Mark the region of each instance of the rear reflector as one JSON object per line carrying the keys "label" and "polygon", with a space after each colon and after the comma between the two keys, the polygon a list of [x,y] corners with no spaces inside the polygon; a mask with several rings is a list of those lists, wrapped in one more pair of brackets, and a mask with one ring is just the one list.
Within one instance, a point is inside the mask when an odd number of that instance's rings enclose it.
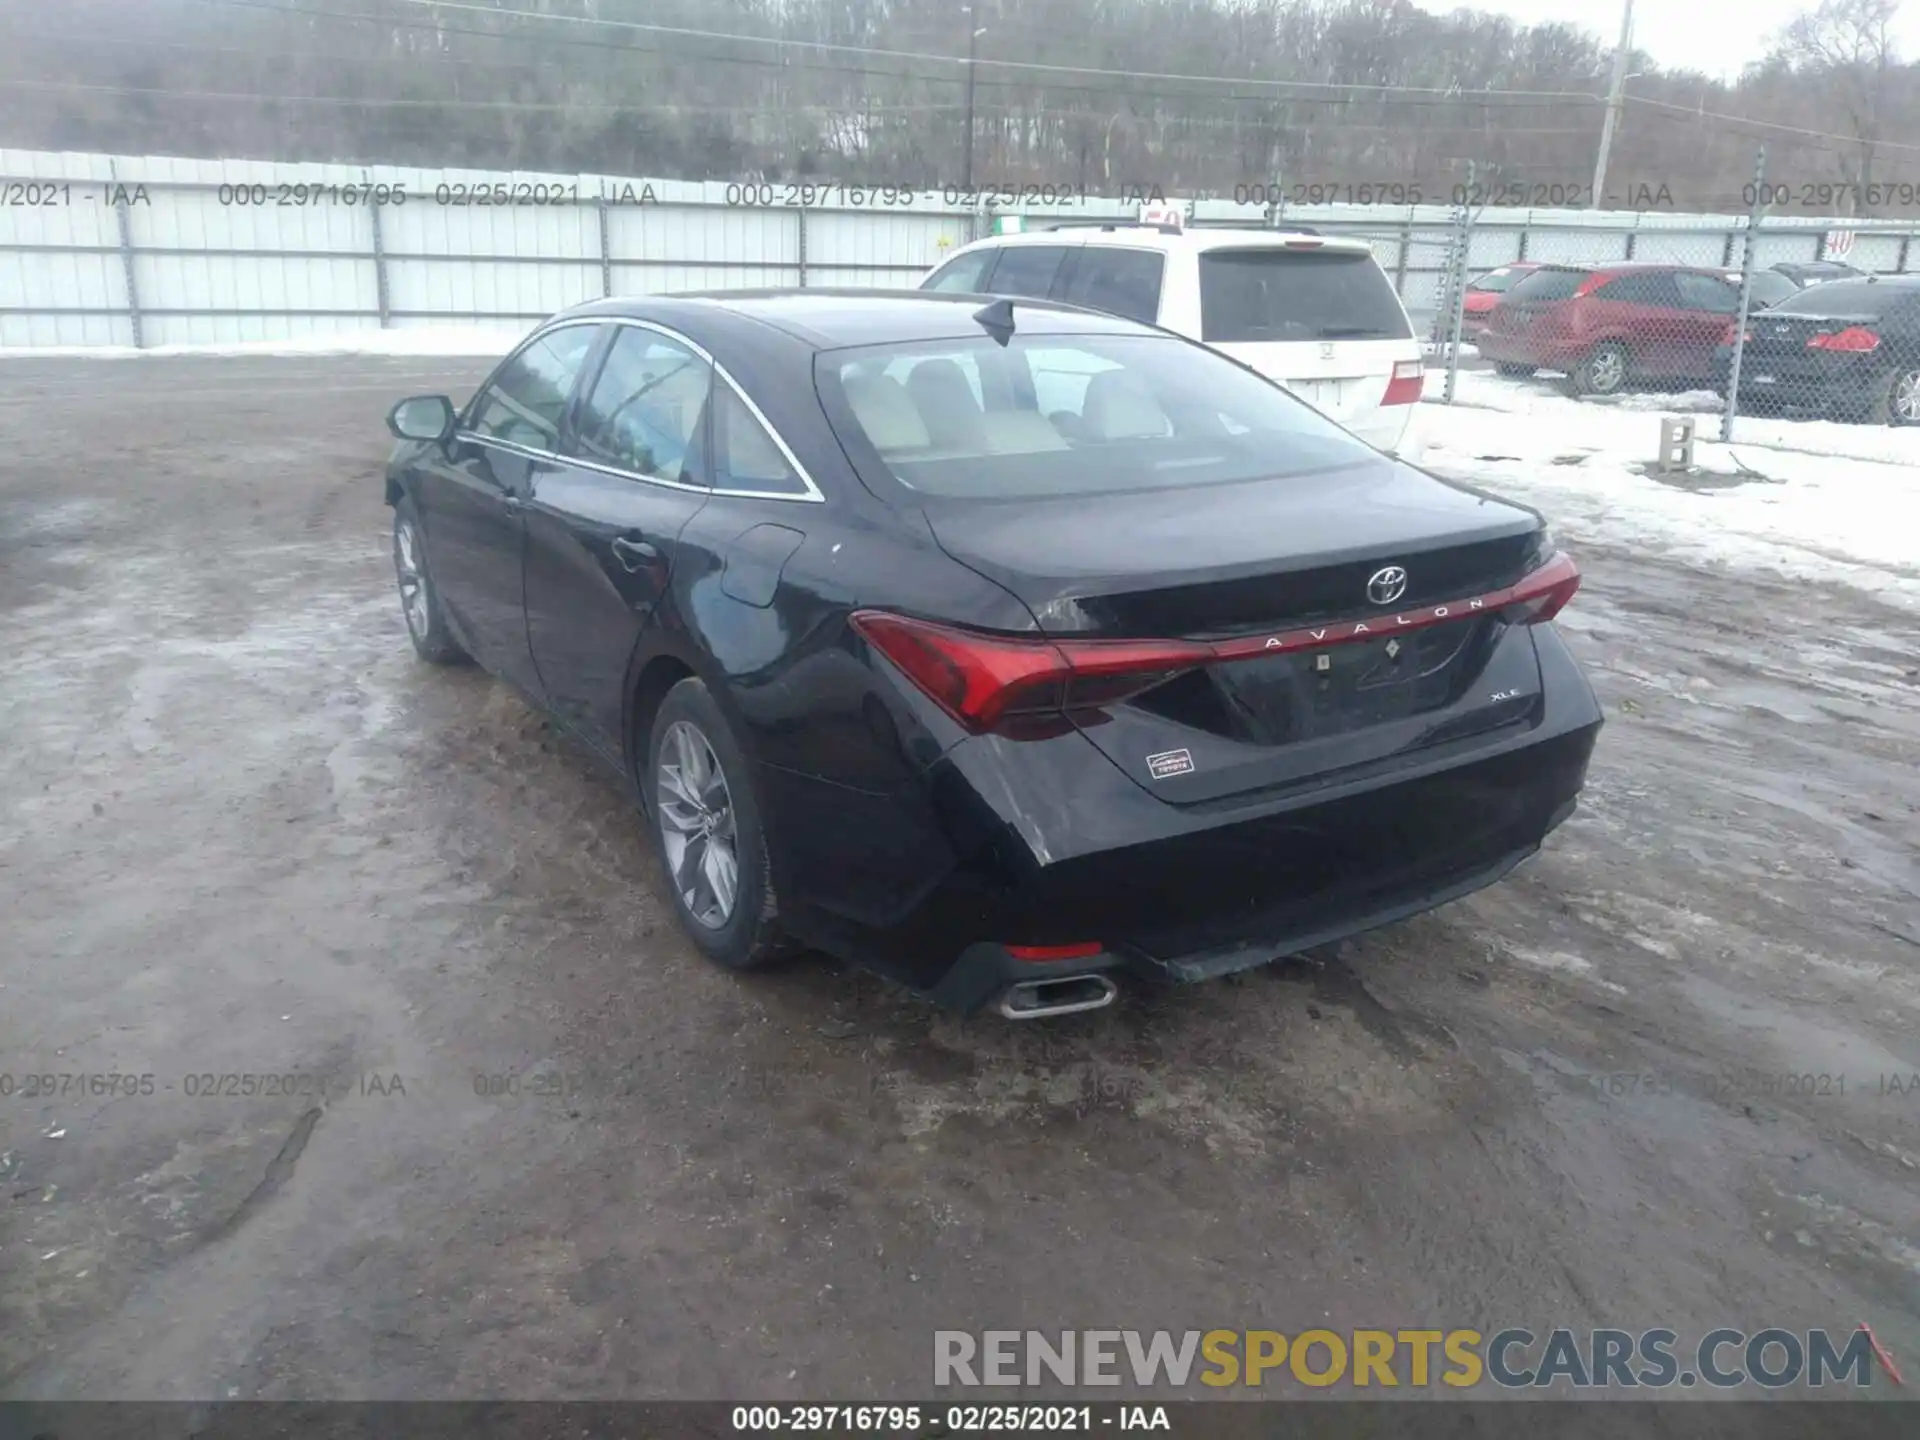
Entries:
{"label": "rear reflector", "polygon": [[1102,942],[1082,942],[1068,944],[1045,946],[1008,945],[1004,947],[1009,955],[1016,960],[1031,962],[1042,962],[1093,957],[1102,953],[1104,948]]}
{"label": "rear reflector", "polygon": [[1419,402],[1422,394],[1424,379],[1424,367],[1420,360],[1397,362],[1381,403],[1386,406]]}
{"label": "rear reflector", "polygon": [[1864,353],[1876,350],[1880,344],[1880,338],[1875,332],[1859,326],[1852,326],[1830,335],[1817,335],[1808,340],[1807,348],[1825,351],[1849,353]]}
{"label": "rear reflector", "polygon": [[1484,595],[1295,630],[1220,641],[1044,639],[983,634],[880,611],[858,611],[849,618],[853,628],[961,726],[982,734],[1018,718],[1098,710],[1152,689],[1185,672],[1212,664],[1314,649],[1486,614],[1504,613],[1511,620],[1529,624],[1551,620],[1573,598],[1582,577],[1571,558],[1557,552],[1511,587]]}

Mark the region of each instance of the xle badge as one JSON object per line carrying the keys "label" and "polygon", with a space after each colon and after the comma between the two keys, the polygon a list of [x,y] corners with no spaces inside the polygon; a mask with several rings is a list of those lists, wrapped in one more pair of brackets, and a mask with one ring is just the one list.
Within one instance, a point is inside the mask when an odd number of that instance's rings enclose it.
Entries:
{"label": "xle badge", "polygon": [[1181,749],[1148,756],[1146,761],[1151,777],[1155,779],[1163,779],[1191,772],[1195,769],[1189,750]]}

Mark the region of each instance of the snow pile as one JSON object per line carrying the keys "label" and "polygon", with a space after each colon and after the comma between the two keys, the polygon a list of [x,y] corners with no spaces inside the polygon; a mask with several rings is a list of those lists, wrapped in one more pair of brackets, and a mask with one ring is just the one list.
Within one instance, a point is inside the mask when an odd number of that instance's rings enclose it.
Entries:
{"label": "snow pile", "polygon": [[137,348],[129,346],[86,346],[0,347],[0,358],[90,358],[107,359],[185,356],[273,356],[356,355],[480,357],[502,357],[523,338],[531,326],[516,330],[474,326],[423,326],[352,331],[267,341],[166,345]]}
{"label": "snow pile", "polygon": [[[1696,476],[1657,477],[1649,472],[1658,452],[1660,414],[1685,412],[1684,406],[1591,405],[1544,393],[1535,403],[1519,402],[1503,410],[1422,405],[1417,421],[1424,467],[1531,505],[1577,550],[1580,542],[1628,548],[1711,569],[1765,569],[1788,577],[1847,583],[1907,609],[1920,610],[1920,445],[1920,432],[1855,427],[1893,452],[1912,451],[1911,461],[1850,459],[1703,440],[1696,444]],[[1637,402],[1688,397],[1631,397]],[[1495,381],[1509,392],[1528,388]]]}
{"label": "snow pile", "polygon": [[[1609,397],[1570,398],[1561,391],[1558,378],[1511,379],[1484,372],[1464,371],[1456,377],[1455,404],[1553,420],[1569,441],[1602,443],[1624,412],[1660,415],[1692,415],[1699,438],[1718,438],[1723,401],[1709,389],[1676,393],[1630,393]],[[1920,428],[1742,416],[1736,418],[1733,443],[1920,465]],[[1425,391],[1434,400],[1443,393],[1444,375],[1429,374]]]}

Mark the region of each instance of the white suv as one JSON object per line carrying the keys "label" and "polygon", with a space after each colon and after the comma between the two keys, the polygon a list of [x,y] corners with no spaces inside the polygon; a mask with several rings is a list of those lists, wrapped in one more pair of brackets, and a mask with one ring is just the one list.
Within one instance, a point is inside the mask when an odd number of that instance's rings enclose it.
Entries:
{"label": "white suv", "polygon": [[1195,230],[1115,221],[996,236],[962,247],[922,281],[923,290],[1053,299],[1152,323],[1215,348],[1279,383],[1366,442],[1386,451],[1400,450],[1423,385],[1421,350],[1401,301],[1364,242],[1301,232],[1266,230]]}

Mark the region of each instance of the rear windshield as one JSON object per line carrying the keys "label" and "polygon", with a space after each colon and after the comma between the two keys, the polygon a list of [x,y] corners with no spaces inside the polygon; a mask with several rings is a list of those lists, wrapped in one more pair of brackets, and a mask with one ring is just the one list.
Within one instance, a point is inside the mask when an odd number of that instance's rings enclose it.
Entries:
{"label": "rear windshield", "polygon": [[1508,267],[1503,267],[1489,272],[1472,281],[1467,289],[1480,292],[1504,292],[1512,287],[1529,272]]}
{"label": "rear windshield", "polygon": [[1822,284],[1799,291],[1773,307],[1774,313],[1853,317],[1881,317],[1903,306],[1920,294],[1920,286],[1890,284],[1865,280],[1842,280]]}
{"label": "rear windshield", "polygon": [[830,419],[861,472],[872,470],[926,495],[999,499],[1186,487],[1298,475],[1367,462],[1377,453],[1303,403],[1230,359],[1173,337],[1016,335],[1004,349],[989,338],[882,346],[822,354],[818,363],[819,391]]}
{"label": "rear windshield", "polygon": [[1516,301],[1548,301],[1564,299],[1572,296],[1581,283],[1592,273],[1586,270],[1554,267],[1535,270],[1525,275],[1515,284],[1509,295]]}
{"label": "rear windshield", "polygon": [[[1799,293],[1799,288],[1787,275],[1757,270],[1752,276],[1750,295],[1750,304],[1755,307],[1769,307],[1777,305],[1781,300]],[[1731,282],[1737,285],[1739,281],[1737,275]]]}
{"label": "rear windshield", "polygon": [[1199,260],[1203,340],[1212,343],[1289,342],[1349,339],[1409,339],[1413,333],[1390,283],[1369,254],[1359,253],[1242,249],[1203,252]]}

